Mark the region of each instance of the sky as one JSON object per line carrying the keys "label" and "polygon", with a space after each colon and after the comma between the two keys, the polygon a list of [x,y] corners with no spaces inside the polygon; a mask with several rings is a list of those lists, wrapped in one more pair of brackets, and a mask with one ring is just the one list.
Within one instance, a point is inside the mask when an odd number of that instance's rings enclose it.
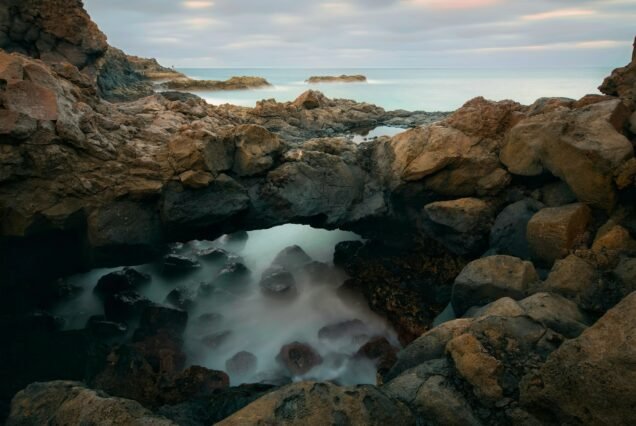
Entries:
{"label": "sky", "polygon": [[84,0],[86,9],[108,37],[110,44],[132,54],[156,58],[164,65],[182,67],[387,67],[478,67],[617,67],[629,62],[636,29],[636,0],[313,0],[309,2],[298,0]]}

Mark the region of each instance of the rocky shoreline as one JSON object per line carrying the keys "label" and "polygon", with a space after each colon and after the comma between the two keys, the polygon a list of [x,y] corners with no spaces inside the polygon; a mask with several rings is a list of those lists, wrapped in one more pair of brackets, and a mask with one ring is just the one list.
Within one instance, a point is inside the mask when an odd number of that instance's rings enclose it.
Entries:
{"label": "rocky shoreline", "polygon": [[165,82],[160,83],[159,86],[161,89],[185,91],[204,91],[244,90],[268,87],[272,85],[265,79],[260,77],[238,76],[224,81],[210,80],[200,80],[184,77],[175,79],[171,79]]}
{"label": "rocky shoreline", "polygon": [[[0,6],[0,246],[1,336],[0,397],[8,425],[98,423],[107,419],[128,424],[296,424],[322,422],[337,424],[526,425],[549,424],[630,425],[636,400],[636,286],[636,96],[636,60],[612,73],[600,88],[607,95],[588,95],[581,99],[543,98],[530,105],[474,98],[452,114],[389,112],[372,105],[328,98],[309,90],[293,102],[262,101],[254,108],[209,105],[195,95],[178,92],[152,93],[152,78],[169,71],[111,48],[78,0],[10,1]],[[61,331],[55,317],[42,311],[69,291],[56,279],[88,268],[139,264],[169,254],[169,242],[216,238],[232,232],[266,228],[287,223],[353,230],[366,240],[338,244],[333,261],[350,275],[341,290],[359,293],[397,329],[403,349],[383,362],[377,386],[342,387],[332,383],[302,382],[283,386],[256,384],[230,388],[225,372],[185,366],[182,333],[189,319],[186,310],[145,304],[131,336],[116,343],[90,333],[98,327],[114,328],[100,320],[84,330]],[[400,134],[357,145],[340,136],[351,129],[381,125],[415,127]],[[122,272],[126,284],[139,276]]]}

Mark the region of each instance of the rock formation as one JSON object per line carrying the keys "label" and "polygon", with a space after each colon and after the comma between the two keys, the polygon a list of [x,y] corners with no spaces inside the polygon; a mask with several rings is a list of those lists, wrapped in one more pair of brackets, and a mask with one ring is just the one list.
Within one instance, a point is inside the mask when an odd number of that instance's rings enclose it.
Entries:
{"label": "rock formation", "polygon": [[[226,81],[208,80],[200,80],[183,77],[169,80],[158,85],[163,89],[185,91],[212,91],[235,90],[242,90],[253,89],[271,86],[269,82],[263,78],[259,77],[239,76],[241,77],[232,77]],[[156,78],[158,74],[151,74]]]}
{"label": "rock formation", "polygon": [[342,75],[338,76],[312,76],[307,79],[306,83],[312,84],[325,83],[354,83],[367,82],[366,76],[362,75]]}
{"label": "rock formation", "polygon": [[[133,424],[177,422],[239,424],[254,422],[293,424],[317,422],[380,424],[631,424],[635,396],[633,319],[636,284],[636,191],[634,63],[615,71],[601,87],[608,96],[589,95],[581,99],[540,99],[531,106],[474,98],[452,114],[404,114],[353,101],[331,99],[310,90],[293,102],[261,101],[255,108],[210,106],[196,96],[170,91],[116,104],[108,101],[138,97],[164,69],[112,49],[77,1],[7,1],[0,6],[0,264],[3,337],[0,394],[3,411],[14,394],[8,424],[99,423],[109,419]],[[217,237],[228,232],[264,228],[289,222],[353,230],[366,240],[339,244],[333,260],[351,276],[341,291],[357,291],[397,329],[403,349],[381,365],[383,385],[345,388],[329,383],[298,383],[276,390],[260,385],[229,389],[226,373],[187,365],[181,335],[189,317],[185,311],[152,304],[137,292],[145,278],[128,270],[107,277],[99,288],[106,316],[93,318],[86,330],[62,331],[56,318],[33,308],[45,306],[55,288],[54,279],[90,267],[138,263],[163,256],[168,242]],[[421,126],[358,146],[339,136],[347,130],[383,123]],[[289,368],[292,359],[301,372],[320,363],[313,350],[297,345],[282,352],[281,362]],[[237,259],[220,272],[216,279],[250,273]],[[170,257],[170,268],[196,267],[198,260]],[[29,383],[55,379],[86,380],[96,391],[74,382]],[[121,320],[135,326],[126,338]],[[209,344],[219,344],[223,333],[209,336]],[[361,351],[379,359],[371,347]],[[146,410],[161,411],[163,419]],[[178,293],[169,300],[183,302]],[[90,403],[90,411],[77,406]]]}

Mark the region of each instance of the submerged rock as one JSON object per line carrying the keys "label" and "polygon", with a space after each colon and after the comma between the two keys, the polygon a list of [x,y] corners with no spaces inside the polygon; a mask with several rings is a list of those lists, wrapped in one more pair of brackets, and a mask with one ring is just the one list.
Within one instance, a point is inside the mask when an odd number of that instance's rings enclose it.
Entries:
{"label": "submerged rock", "polygon": [[92,291],[101,297],[110,297],[117,293],[125,291],[132,291],[137,289],[141,285],[151,281],[150,275],[138,271],[128,267],[121,270],[110,273],[100,278]]}
{"label": "submerged rock", "polygon": [[192,270],[200,267],[200,264],[195,260],[189,257],[181,255],[173,254],[169,254],[164,257],[163,262],[163,270],[165,273],[172,274],[186,273]]}
{"label": "submerged rock", "polygon": [[231,330],[222,331],[210,334],[202,338],[201,341],[204,346],[209,349],[215,350],[225,344],[232,334]]}
{"label": "submerged rock", "polygon": [[323,363],[322,357],[310,346],[306,344],[298,342],[293,342],[282,347],[276,359],[288,370],[291,375],[295,376],[304,374],[308,372],[313,368]]}
{"label": "submerged rock", "polygon": [[307,264],[312,261],[311,257],[298,245],[294,245],[286,248],[279,252],[273,260],[272,265],[276,265],[284,268],[291,271],[295,270]]}
{"label": "submerged rock", "polygon": [[253,354],[246,351],[242,351],[237,353],[225,362],[226,369],[229,374],[243,377],[252,374],[256,372],[257,368],[257,357]]}
{"label": "submerged rock", "polygon": [[273,297],[289,297],[295,295],[297,291],[296,286],[296,282],[292,274],[282,266],[272,266],[263,272],[259,285],[264,294]]}
{"label": "submerged rock", "polygon": [[321,339],[335,340],[344,338],[348,338],[350,339],[357,335],[363,335],[369,332],[369,328],[360,319],[354,319],[323,326],[318,332],[318,337]]}

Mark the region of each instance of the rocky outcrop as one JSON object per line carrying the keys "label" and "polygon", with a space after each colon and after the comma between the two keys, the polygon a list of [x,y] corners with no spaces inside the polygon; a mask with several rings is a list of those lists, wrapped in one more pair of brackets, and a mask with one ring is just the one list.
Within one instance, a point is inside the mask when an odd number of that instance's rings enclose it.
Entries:
{"label": "rocky outcrop", "polygon": [[286,425],[309,424],[326,424],[383,425],[390,424],[398,426],[415,424],[408,408],[403,403],[392,400],[374,386],[359,386],[351,388],[342,388],[330,383],[300,382],[271,393],[261,398],[224,420],[217,424],[223,426],[253,424],[275,424]]}
{"label": "rocky outcrop", "polygon": [[632,408],[636,400],[634,359],[636,359],[636,349],[633,324],[636,314],[636,294],[632,293],[579,337],[565,343],[547,359],[546,363],[536,372],[525,377],[521,390],[521,400],[536,416],[547,424],[573,423],[587,425],[630,425],[633,416]]}
{"label": "rocky outcrop", "polygon": [[632,55],[632,61],[624,67],[614,70],[611,75],[607,77],[599,88],[601,92],[611,96],[619,97],[625,101],[630,106],[632,110],[636,109],[636,38],[634,41],[634,52]]}
{"label": "rocky outcrop", "polygon": [[367,82],[366,76],[362,75],[342,75],[338,76],[312,76],[307,79],[306,83],[312,84],[325,83],[354,83]]}
{"label": "rocky outcrop", "polygon": [[239,76],[241,77],[232,77],[226,81],[208,80],[200,80],[183,77],[160,83],[159,87],[164,89],[184,91],[212,91],[235,90],[243,90],[259,88],[271,86],[269,82],[263,78],[259,77]]}
{"label": "rocky outcrop", "polygon": [[14,397],[11,406],[11,412],[6,424],[13,426],[19,426],[51,424],[62,424],[139,425],[176,426],[176,424],[164,417],[155,415],[137,402],[127,399],[111,397],[104,393],[86,388],[82,383],[66,381],[57,381],[44,383],[33,383]]}
{"label": "rocky outcrop", "polygon": [[142,75],[147,79],[152,80],[162,80],[184,78],[186,76],[172,68],[165,67],[158,63],[157,59],[151,58],[144,58],[137,56],[127,55],[128,61],[132,66],[136,72]]}

